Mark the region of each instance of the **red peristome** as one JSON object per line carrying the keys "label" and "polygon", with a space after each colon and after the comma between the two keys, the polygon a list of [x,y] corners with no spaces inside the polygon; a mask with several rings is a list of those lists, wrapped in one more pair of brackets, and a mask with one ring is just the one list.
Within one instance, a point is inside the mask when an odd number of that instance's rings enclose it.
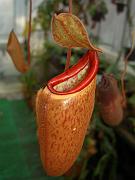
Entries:
{"label": "red peristome", "polygon": [[[48,85],[47,85],[50,91],[55,94],[65,95],[77,92],[83,89],[84,88],[93,80],[97,73],[98,67],[98,56],[96,51],[88,51],[79,61],[77,64],[67,70],[63,73],[51,79],[48,83]],[[65,81],[70,78],[71,78],[80,72],[89,62],[89,64],[90,66],[87,73],[86,77],[76,86],[70,90],[65,92],[60,92],[56,91],[53,87],[58,84]]]}

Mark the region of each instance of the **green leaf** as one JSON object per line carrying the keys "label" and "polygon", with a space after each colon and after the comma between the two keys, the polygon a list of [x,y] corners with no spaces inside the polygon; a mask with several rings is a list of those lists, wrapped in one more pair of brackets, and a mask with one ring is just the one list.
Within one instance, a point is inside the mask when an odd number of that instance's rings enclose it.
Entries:
{"label": "green leaf", "polygon": [[128,100],[131,105],[135,106],[135,94],[133,95],[128,99],[130,100]]}
{"label": "green leaf", "polygon": [[108,162],[110,158],[110,155],[112,154],[108,153],[104,155],[103,155],[100,160],[99,160],[96,168],[94,172],[94,176],[99,176],[101,180],[103,177],[103,175]]}

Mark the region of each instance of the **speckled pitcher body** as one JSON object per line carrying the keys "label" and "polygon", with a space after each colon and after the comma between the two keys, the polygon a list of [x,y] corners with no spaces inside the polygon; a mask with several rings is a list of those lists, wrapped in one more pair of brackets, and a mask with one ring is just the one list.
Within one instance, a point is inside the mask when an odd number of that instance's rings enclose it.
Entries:
{"label": "speckled pitcher body", "polygon": [[[43,89],[39,90],[36,101],[36,107],[38,130],[38,135],[40,147],[41,159],[44,167],[48,175],[54,176],[58,176],[62,175],[71,167],[78,156],[82,147],[85,136],[90,119],[93,111],[95,95],[96,81],[96,76],[98,64],[98,59],[97,54],[94,50],[93,52],[89,52],[82,58],[81,58],[77,64],[65,72],[49,81],[47,86]],[[76,75],[81,76],[79,73],[85,70],[87,71],[84,77],[80,81],[72,79],[76,79]],[[65,87],[65,81],[67,85]],[[80,67],[78,71],[78,66]],[[88,66],[88,68],[85,67]]]}

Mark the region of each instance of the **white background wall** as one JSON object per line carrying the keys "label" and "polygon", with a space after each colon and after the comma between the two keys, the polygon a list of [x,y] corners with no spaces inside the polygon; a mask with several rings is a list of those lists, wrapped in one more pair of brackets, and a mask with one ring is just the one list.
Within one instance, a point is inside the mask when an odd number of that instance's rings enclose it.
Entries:
{"label": "white background wall", "polygon": [[[116,51],[120,49],[120,45],[122,36],[123,30],[126,31],[124,41],[125,39],[125,46],[130,46],[129,35],[129,30],[127,25],[126,29],[122,29],[124,28],[124,24],[126,13],[126,6],[123,13],[118,14],[116,11],[116,6],[110,3],[110,0],[106,0],[106,1],[108,8],[108,15],[107,13],[105,21],[101,22],[99,33],[100,31],[100,36],[101,42],[108,44],[112,47],[112,49],[116,50]],[[133,15],[134,17],[134,26],[133,28],[135,31],[135,0],[132,0],[131,11],[131,15]]]}

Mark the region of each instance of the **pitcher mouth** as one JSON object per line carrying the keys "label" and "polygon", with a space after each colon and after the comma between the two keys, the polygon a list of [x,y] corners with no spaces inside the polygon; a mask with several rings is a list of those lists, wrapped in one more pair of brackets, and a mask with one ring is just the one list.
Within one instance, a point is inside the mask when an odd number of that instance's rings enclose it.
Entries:
{"label": "pitcher mouth", "polygon": [[78,63],[73,66],[61,74],[53,78],[48,82],[47,86],[50,91],[55,94],[61,95],[65,95],[74,93],[79,91],[83,89],[93,80],[97,73],[98,67],[98,56],[96,51],[89,51],[80,59],[79,59]]}

